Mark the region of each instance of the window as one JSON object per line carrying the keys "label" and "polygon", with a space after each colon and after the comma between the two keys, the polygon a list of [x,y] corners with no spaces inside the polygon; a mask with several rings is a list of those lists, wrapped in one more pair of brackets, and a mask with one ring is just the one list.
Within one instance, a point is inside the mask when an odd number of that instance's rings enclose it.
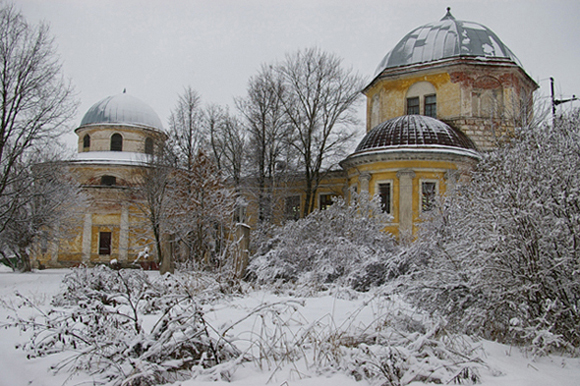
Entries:
{"label": "window", "polygon": [[389,183],[379,183],[378,186],[378,193],[380,201],[380,205],[381,209],[384,213],[390,214],[391,212],[391,184]]}
{"label": "window", "polygon": [[111,253],[111,232],[100,232],[99,235],[99,255],[110,255]]}
{"label": "window", "polygon": [[152,155],[154,150],[154,146],[153,139],[149,137],[145,139],[145,153],[148,154]]}
{"label": "window", "polygon": [[420,114],[419,107],[420,107],[419,102],[419,97],[414,97],[410,98],[407,98],[407,115]]}
{"label": "window", "polygon": [[433,84],[427,81],[422,81],[412,84],[408,89],[406,95],[406,114],[410,115],[415,114],[421,114],[436,118],[437,113],[436,104],[436,94],[437,92]]}
{"label": "window", "polygon": [[425,116],[429,116],[435,118],[437,113],[436,110],[436,95],[427,95],[426,97],[425,95],[424,108],[424,114]]}
{"label": "window", "polygon": [[83,137],[83,150],[88,150],[90,147],[90,136],[91,135],[87,134]]}
{"label": "window", "polygon": [[424,212],[432,210],[434,206],[437,193],[437,182],[423,181],[421,184],[421,208],[422,212]]}
{"label": "window", "polygon": [[325,210],[330,206],[333,204],[333,200],[336,195],[334,194],[320,194],[319,197],[319,209],[321,210]]}
{"label": "window", "polygon": [[112,135],[110,143],[110,150],[113,151],[122,151],[123,143],[123,138],[120,134],[116,133]]}
{"label": "window", "polygon": [[108,175],[106,175],[101,177],[101,185],[104,186],[112,186],[116,185],[116,177]]}
{"label": "window", "polygon": [[285,215],[286,219],[291,220],[297,220],[300,218],[301,210],[300,205],[301,201],[301,197],[299,195],[295,196],[286,197],[285,202]]}

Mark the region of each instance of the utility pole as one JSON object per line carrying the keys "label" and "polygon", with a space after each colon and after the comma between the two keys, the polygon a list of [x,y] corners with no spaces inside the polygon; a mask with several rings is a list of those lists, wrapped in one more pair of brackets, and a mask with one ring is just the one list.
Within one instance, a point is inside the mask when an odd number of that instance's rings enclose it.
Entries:
{"label": "utility pole", "polygon": [[554,123],[556,116],[556,106],[560,105],[561,104],[577,100],[579,99],[574,95],[572,95],[572,98],[566,99],[555,99],[554,90],[554,78],[550,77],[551,96],[552,108],[553,123]]}

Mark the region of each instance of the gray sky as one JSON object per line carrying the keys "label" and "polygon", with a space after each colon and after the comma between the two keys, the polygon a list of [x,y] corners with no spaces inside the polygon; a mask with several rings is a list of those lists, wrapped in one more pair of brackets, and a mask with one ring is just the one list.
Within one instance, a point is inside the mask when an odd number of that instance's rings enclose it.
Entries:
{"label": "gray sky", "polygon": [[[50,26],[64,65],[65,76],[72,80],[81,102],[71,129],[77,127],[88,108],[105,97],[119,93],[126,87],[127,92],[149,104],[158,114],[166,127],[168,116],[184,86],[189,85],[199,92],[204,102],[233,106],[233,98],[244,95],[248,79],[257,72],[261,64],[283,59],[285,53],[316,45],[343,58],[344,63],[370,80],[382,58],[413,28],[442,19],[448,5],[456,19],[481,23],[495,32],[520,60],[528,74],[541,85],[540,94],[549,97],[549,76],[555,77],[557,97],[569,97],[573,94],[580,95],[580,1],[570,0],[332,0],[15,0],[16,4],[30,22],[46,21]],[[71,135],[68,142],[76,142],[76,136]],[[580,102],[574,102],[571,106],[580,107]]]}

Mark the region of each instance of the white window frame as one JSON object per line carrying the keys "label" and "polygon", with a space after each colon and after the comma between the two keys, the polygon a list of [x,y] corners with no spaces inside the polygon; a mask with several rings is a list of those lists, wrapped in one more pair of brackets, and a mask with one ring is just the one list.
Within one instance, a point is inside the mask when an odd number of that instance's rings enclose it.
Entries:
{"label": "white window frame", "polygon": [[394,216],[393,209],[393,202],[394,196],[393,198],[394,190],[394,180],[392,179],[383,179],[385,180],[380,180],[375,182],[375,187],[374,191],[377,196],[379,195],[379,185],[382,184],[386,184],[386,183],[390,184],[390,200],[389,205],[390,213],[387,213],[391,216]]}
{"label": "white window frame", "polygon": [[422,198],[423,200],[423,183],[435,183],[435,197],[439,196],[440,189],[439,180],[437,179],[420,179],[419,182],[419,212],[422,213],[424,212],[423,207]]}

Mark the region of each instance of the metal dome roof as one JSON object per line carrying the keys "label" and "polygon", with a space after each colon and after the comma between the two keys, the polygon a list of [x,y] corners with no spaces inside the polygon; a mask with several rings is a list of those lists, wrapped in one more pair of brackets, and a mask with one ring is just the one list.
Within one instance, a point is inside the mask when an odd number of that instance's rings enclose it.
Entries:
{"label": "metal dome roof", "polygon": [[121,124],[142,126],[156,130],[163,131],[163,126],[158,116],[150,106],[138,99],[125,93],[107,97],[96,103],[87,111],[82,120],[80,126],[99,124]]}
{"label": "metal dome roof", "polygon": [[471,150],[476,152],[476,147],[472,141],[464,134],[441,121],[431,117],[420,115],[405,115],[388,120],[376,126],[366,134],[357,147],[354,154],[364,152],[381,149],[392,148],[403,148],[407,147],[418,148],[436,148],[447,147]]}
{"label": "metal dome roof", "polygon": [[447,8],[447,13],[439,22],[427,24],[417,28],[406,35],[383,59],[377,68],[376,75],[387,69],[406,65],[430,62],[451,57],[472,57],[505,58],[511,60],[521,67],[521,63],[513,53],[498,37],[494,32],[479,23],[457,20],[450,14],[450,8]]}

